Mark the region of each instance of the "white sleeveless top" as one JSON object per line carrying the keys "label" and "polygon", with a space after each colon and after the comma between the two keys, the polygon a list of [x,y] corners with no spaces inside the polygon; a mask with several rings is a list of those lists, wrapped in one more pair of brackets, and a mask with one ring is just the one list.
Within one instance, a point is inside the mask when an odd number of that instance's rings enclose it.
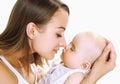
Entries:
{"label": "white sleeveless top", "polygon": [[44,77],[37,83],[40,84],[64,84],[67,78],[72,74],[76,72],[83,72],[81,73],[86,74],[90,71],[89,70],[75,69],[71,69],[64,66],[60,64],[59,65],[55,65],[51,67],[51,69],[47,72],[49,73],[46,73],[45,77]]}
{"label": "white sleeveless top", "polygon": [[[18,80],[18,84],[29,84],[20,74],[9,62],[4,58],[6,57],[0,56],[0,58],[6,65],[16,76]],[[34,73],[35,73],[34,69],[35,71],[34,67],[36,66],[32,65],[31,64],[31,68]]]}

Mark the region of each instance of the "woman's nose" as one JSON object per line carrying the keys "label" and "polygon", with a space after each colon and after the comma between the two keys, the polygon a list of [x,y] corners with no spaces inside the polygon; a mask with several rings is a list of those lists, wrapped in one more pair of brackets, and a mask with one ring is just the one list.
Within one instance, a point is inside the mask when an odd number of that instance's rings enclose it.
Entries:
{"label": "woman's nose", "polygon": [[63,39],[59,42],[59,46],[62,47],[66,47],[66,43],[65,39]]}

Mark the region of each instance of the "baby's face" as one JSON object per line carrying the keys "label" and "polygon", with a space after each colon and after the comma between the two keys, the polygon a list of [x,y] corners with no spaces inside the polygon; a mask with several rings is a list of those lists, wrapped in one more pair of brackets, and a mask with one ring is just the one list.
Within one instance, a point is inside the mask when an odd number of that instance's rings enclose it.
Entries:
{"label": "baby's face", "polygon": [[78,36],[75,36],[68,46],[66,48],[62,54],[62,59],[65,66],[71,68],[81,68],[81,64],[86,61],[86,62],[90,59],[94,59],[94,57],[98,56],[97,57],[101,54],[103,49],[105,46],[105,44],[101,44],[104,42],[101,40],[100,40],[96,42],[96,40],[92,39],[90,38],[92,37],[84,36],[76,35]]}
{"label": "baby's face", "polygon": [[79,68],[82,66],[80,65],[82,61],[81,62],[82,58],[81,55],[82,57],[82,52],[81,54],[82,50],[83,47],[82,46],[86,47],[84,46],[86,46],[84,42],[81,46],[81,41],[77,35],[76,37],[74,37],[72,41],[70,43],[64,50],[62,54],[62,57],[61,57],[65,66],[71,68]]}

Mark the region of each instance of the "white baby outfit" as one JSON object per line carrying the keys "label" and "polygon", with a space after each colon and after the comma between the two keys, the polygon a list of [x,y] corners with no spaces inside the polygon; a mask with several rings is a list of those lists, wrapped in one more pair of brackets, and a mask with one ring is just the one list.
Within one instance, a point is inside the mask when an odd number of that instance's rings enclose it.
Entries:
{"label": "white baby outfit", "polygon": [[83,72],[81,73],[86,74],[90,71],[88,70],[84,71],[86,70],[76,69],[72,69],[62,66],[64,65],[59,64],[57,65],[53,65],[49,71],[47,72],[49,73],[46,73],[45,77],[44,77],[37,83],[40,84],[64,84],[64,83],[68,76],[69,76],[73,73],[78,72]]}

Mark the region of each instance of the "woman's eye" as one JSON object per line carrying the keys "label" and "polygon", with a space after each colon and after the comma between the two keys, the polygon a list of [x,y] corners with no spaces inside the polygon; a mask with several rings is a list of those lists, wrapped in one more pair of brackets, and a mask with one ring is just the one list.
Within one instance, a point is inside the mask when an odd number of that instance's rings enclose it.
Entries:
{"label": "woman's eye", "polygon": [[56,33],[57,37],[62,37],[62,35],[61,34],[57,34]]}

